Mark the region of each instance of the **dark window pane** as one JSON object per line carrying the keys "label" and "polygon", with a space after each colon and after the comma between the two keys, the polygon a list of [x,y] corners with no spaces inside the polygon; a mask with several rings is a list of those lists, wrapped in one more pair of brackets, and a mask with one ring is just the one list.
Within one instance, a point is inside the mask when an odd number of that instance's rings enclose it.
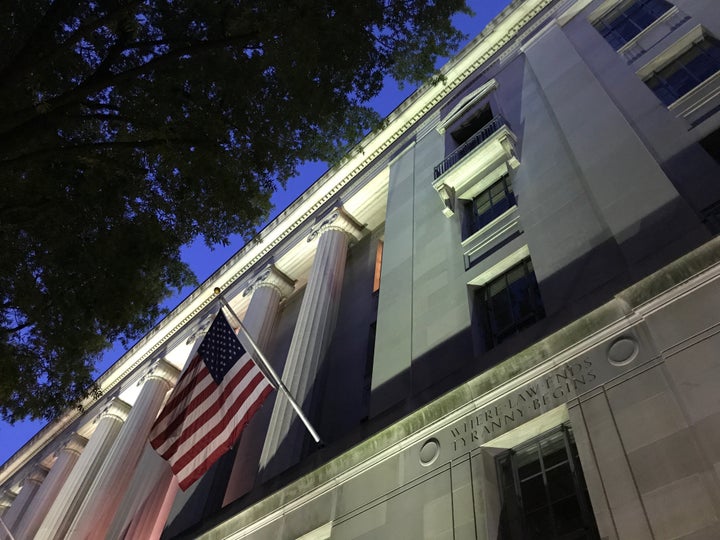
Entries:
{"label": "dark window pane", "polygon": [[635,0],[621,3],[595,23],[595,27],[601,34],[614,48],[618,49],[638,35],[673,6],[665,0]]}
{"label": "dark window pane", "polygon": [[572,497],[553,504],[553,515],[558,535],[565,535],[572,532],[579,531],[583,531],[585,527],[582,516],[582,512],[577,498]]}
{"label": "dark window pane", "polygon": [[512,268],[505,274],[494,280],[478,293],[477,297],[481,299],[478,307],[480,320],[483,320],[486,346],[490,348],[509,336],[516,333],[540,319],[545,315],[532,266],[528,260],[521,263]]}
{"label": "dark window pane", "polygon": [[[549,539],[556,540],[598,540],[598,534],[581,471],[571,430],[565,426],[497,457],[499,479],[503,505],[500,518],[500,530],[503,540]],[[534,473],[524,479],[523,473]]]}
{"label": "dark window pane", "polygon": [[464,232],[464,239],[491,222],[502,214],[515,204],[515,200],[511,184],[508,178],[505,177],[500,180],[478,195],[471,201],[466,204],[467,211],[469,215],[467,220],[470,226]]}
{"label": "dark window pane", "polygon": [[648,86],[664,104],[669,105],[706,80],[720,69],[720,46],[716,40],[706,37],[701,42],[693,44],[690,49],[655,73],[645,81]]}
{"label": "dark window pane", "polygon": [[550,498],[553,502],[558,501],[574,494],[575,488],[573,477],[569,464],[566,463],[555,467],[546,471],[547,481],[550,492]]}
{"label": "dark window pane", "polygon": [[526,514],[526,538],[536,540],[554,539],[552,523],[549,509],[545,507],[539,510]]}
{"label": "dark window pane", "polygon": [[537,475],[535,476],[520,482],[521,490],[521,495],[523,503],[523,507],[526,512],[531,512],[546,505],[547,501],[544,479],[542,475]]}

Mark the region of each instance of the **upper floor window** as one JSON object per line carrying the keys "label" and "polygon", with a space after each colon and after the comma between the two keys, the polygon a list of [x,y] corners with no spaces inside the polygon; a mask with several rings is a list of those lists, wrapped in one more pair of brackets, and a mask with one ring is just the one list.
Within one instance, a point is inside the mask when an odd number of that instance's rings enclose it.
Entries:
{"label": "upper floor window", "polygon": [[379,240],[376,249],[374,270],[373,283],[373,287],[372,292],[375,293],[379,291],[380,287],[381,280],[382,262],[384,244],[383,240]]}
{"label": "upper floor window", "polygon": [[717,40],[704,35],[701,40],[692,43],[688,49],[648,77],[645,82],[648,86],[664,104],[669,105],[703,82],[715,73],[720,70],[720,45]]}
{"label": "upper floor window", "polygon": [[476,307],[481,321],[484,340],[486,349],[490,349],[512,335],[545,317],[545,312],[531,260],[529,258],[524,260],[488,283],[477,292],[476,299]]}
{"label": "upper floor window", "polygon": [[638,35],[672,7],[670,3],[664,0],[626,0],[604,15],[593,24],[601,34],[615,49],[619,49]]}
{"label": "upper floor window", "polygon": [[510,208],[516,204],[515,197],[509,177],[506,175],[490,187],[465,204],[464,211],[463,238],[467,238],[475,232],[491,222]]}

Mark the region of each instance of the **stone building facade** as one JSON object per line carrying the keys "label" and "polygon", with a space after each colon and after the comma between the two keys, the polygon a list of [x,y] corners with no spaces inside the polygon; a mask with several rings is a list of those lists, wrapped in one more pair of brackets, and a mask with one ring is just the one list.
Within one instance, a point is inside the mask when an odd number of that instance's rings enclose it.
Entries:
{"label": "stone building facade", "polygon": [[[17,538],[334,538],[523,539],[527,538],[720,539],[720,56],[720,13],[714,0],[515,0],[443,69],[444,83],[420,88],[388,117],[386,124],[317,181],[100,378],[103,397],[45,427],[0,469],[1,515]],[[186,492],[180,491],[167,465],[146,443],[151,424],[217,310],[213,289],[219,286],[313,421],[326,444],[315,446],[282,398],[270,397],[232,449]]]}

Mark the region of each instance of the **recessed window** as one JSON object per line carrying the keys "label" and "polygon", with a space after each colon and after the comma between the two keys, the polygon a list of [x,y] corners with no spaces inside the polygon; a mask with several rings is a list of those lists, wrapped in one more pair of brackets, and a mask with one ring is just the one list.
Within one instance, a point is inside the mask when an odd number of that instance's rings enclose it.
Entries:
{"label": "recessed window", "polygon": [[527,258],[490,282],[476,292],[476,307],[482,328],[483,338],[486,350],[491,348],[539,320],[545,317],[545,313],[531,260]]}
{"label": "recessed window", "polygon": [[629,0],[621,3],[594,23],[595,27],[608,42],[617,50],[634,38],[670,9],[672,5],[664,0]]}
{"label": "recessed window", "polygon": [[691,45],[687,50],[647,78],[645,82],[648,86],[664,104],[669,105],[677,100],[720,70],[720,44],[714,39],[706,36]]}
{"label": "recessed window", "polygon": [[379,240],[377,246],[376,251],[372,292],[375,293],[379,291],[381,280],[382,260],[384,244],[383,240]]}
{"label": "recessed window", "polygon": [[466,201],[464,206],[463,227],[463,239],[467,238],[497,218],[510,208],[516,204],[515,197],[509,177],[506,175],[489,188],[478,195],[470,201]]}
{"label": "recessed window", "polygon": [[599,535],[590,504],[588,494],[572,432],[568,425],[500,455],[496,459],[502,503],[499,537],[509,540],[523,540],[598,539]]}

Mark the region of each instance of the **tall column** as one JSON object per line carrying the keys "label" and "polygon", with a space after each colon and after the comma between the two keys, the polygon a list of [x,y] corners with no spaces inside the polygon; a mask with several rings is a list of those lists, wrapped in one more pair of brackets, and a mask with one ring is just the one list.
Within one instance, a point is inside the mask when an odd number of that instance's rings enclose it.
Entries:
{"label": "tall column", "polygon": [[[21,489],[9,509],[2,518],[6,526],[12,531],[15,537],[16,525],[20,522],[31,504],[39,488],[48,473],[46,468],[39,466],[35,466],[22,482]],[[5,531],[0,528],[0,538],[4,539],[7,538]]]}
{"label": "tall column", "polygon": [[[255,278],[244,292],[242,296],[252,295],[249,305],[242,322],[262,351],[266,352],[277,318],[281,301],[294,291],[294,282],[271,264]],[[257,473],[257,466],[269,420],[269,411],[261,410],[245,429],[240,439],[236,444],[235,456],[223,503],[225,505],[248,492],[254,485]]]}
{"label": "tall column", "polygon": [[134,538],[140,540],[148,540],[152,538],[157,538],[163,529],[173,504],[178,485],[168,463],[147,443],[130,485],[116,514],[112,524],[106,535],[106,540],[130,540]]}
{"label": "tall column", "polygon": [[117,398],[113,398],[97,418],[97,426],[86,446],[58,494],[47,515],[41,524],[34,539],[38,540],[60,539],[64,538],[85,496],[127,417],[130,406]]}
{"label": "tall column", "polygon": [[17,538],[32,538],[36,533],[43,519],[47,514],[55,499],[77,461],[87,442],[85,438],[73,433],[57,453],[56,459],[34,498],[32,503],[18,524],[13,530],[14,534]]}
{"label": "tall column", "polygon": [[[301,406],[306,412],[311,401],[313,386],[319,373],[320,367],[334,330],[344,274],[349,238],[360,239],[362,227],[340,208],[336,208],[320,223],[313,230],[308,239],[308,243],[319,237],[317,248],[282,376],[283,381]],[[268,478],[282,471],[299,460],[304,438],[304,427],[296,421],[297,417],[287,399],[279,395],[276,400],[269,429],[261,456],[260,465],[263,478]]]}
{"label": "tall column", "polygon": [[165,399],[167,393],[174,383],[179,373],[175,367],[163,360],[157,360],[143,379],[142,389],[128,417],[88,491],[67,533],[67,538],[87,539],[105,537],[125,493],[131,481],[153,424]]}

